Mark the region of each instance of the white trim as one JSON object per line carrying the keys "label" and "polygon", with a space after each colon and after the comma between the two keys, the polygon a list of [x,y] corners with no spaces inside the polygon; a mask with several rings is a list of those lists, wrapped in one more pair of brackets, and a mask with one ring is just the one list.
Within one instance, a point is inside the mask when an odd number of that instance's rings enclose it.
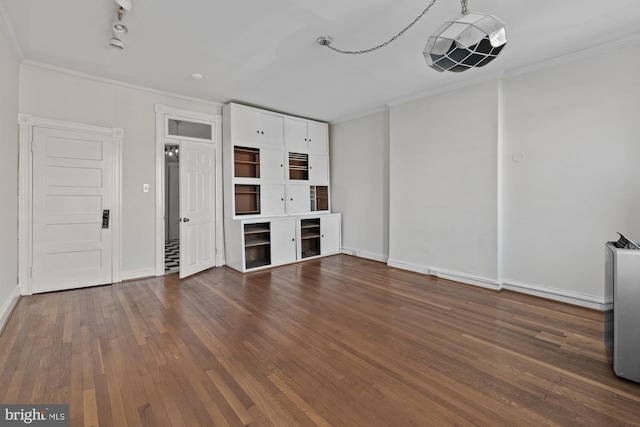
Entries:
{"label": "white trim", "polygon": [[163,137],[164,133],[164,114],[158,111],[158,106],[157,104],[155,109],[156,151],[156,197],[155,220],[155,259],[154,276],[160,276],[164,275],[165,271],[164,243],[165,239],[165,175],[164,158],[165,142]]}
{"label": "white trim", "polygon": [[217,102],[183,95],[171,92],[151,88],[139,85],[124,82],[94,75],[73,70],[48,64],[28,59],[24,59],[21,64],[58,72],[84,78],[100,82],[119,86],[151,93],[164,96],[167,96],[179,99],[186,100],[217,107],[222,107],[224,104]]}
{"label": "white trim", "polygon": [[640,34],[636,34],[629,37],[609,43],[594,46],[578,51],[563,55],[535,64],[525,66],[504,72],[504,78],[508,78],[534,71],[549,68],[558,65],[578,60],[587,58],[604,53],[630,46],[640,43]]}
{"label": "white trim", "polygon": [[122,179],[122,146],[124,134],[123,130],[119,128],[112,128],[100,127],[79,123],[53,120],[20,113],[18,117],[19,131],[19,182],[18,195],[19,199],[18,250],[18,286],[22,295],[32,295],[32,291],[30,270],[32,263],[32,225],[33,221],[32,208],[32,179],[33,175],[31,143],[33,139],[33,128],[38,127],[87,132],[111,136],[113,143],[113,192],[111,220],[112,234],[112,283],[121,282],[122,229],[121,225],[122,217],[122,191],[121,187]]}
{"label": "white trim", "polygon": [[402,261],[393,259],[389,259],[387,263],[388,266],[418,273],[443,278],[462,283],[481,287],[499,291],[503,289],[535,296],[569,304],[602,311],[606,308],[606,305],[612,303],[612,299],[576,292],[540,285],[529,284],[509,279],[505,279],[501,281],[464,273],[441,270],[436,268]]}
{"label": "white trim", "polygon": [[570,304],[603,311],[606,303],[605,297],[599,297],[582,293],[570,291],[539,285],[524,283],[509,279],[503,280],[503,289],[523,293]]}
{"label": "white trim", "polygon": [[504,245],[504,215],[503,217],[504,204],[503,183],[504,183],[503,160],[504,138],[504,95],[502,77],[497,81],[497,126],[496,157],[497,165],[496,194],[497,198],[496,203],[496,244],[496,269],[497,281],[499,284],[502,280]]}
{"label": "white trim", "polygon": [[446,279],[493,290],[501,290],[501,285],[497,280],[466,273],[443,270],[438,268],[421,265],[393,259],[389,259],[387,265],[397,268]]}
{"label": "white trim", "polygon": [[351,249],[342,247],[340,253],[353,256],[380,262],[387,263],[388,259],[388,256],[355,249]]}
{"label": "white trim", "polygon": [[14,290],[0,308],[0,334],[6,325],[13,310],[17,304],[20,298],[20,288],[16,285]]}
{"label": "white trim", "polygon": [[[215,244],[216,258],[216,266],[224,265],[225,261],[223,220],[222,151],[222,115],[187,110],[155,103],[156,131],[156,176],[155,255],[155,267],[152,275],[161,276],[165,274],[164,255],[165,227],[164,219],[165,195],[164,152],[165,142],[172,140],[178,141],[183,140],[191,140],[204,143],[209,142],[213,143],[216,148],[216,240]],[[210,140],[202,139],[184,138],[177,136],[165,137],[165,124],[168,118],[180,118],[215,125],[215,132]]]}
{"label": "white trim", "polygon": [[0,0],[0,30],[4,31],[17,57],[19,62],[24,60],[24,55],[12,25],[9,19],[6,5],[3,0]]}
{"label": "white trim", "polygon": [[151,278],[157,276],[156,271],[153,267],[152,269],[144,269],[124,271],[122,273],[122,281],[133,280],[138,279]]}

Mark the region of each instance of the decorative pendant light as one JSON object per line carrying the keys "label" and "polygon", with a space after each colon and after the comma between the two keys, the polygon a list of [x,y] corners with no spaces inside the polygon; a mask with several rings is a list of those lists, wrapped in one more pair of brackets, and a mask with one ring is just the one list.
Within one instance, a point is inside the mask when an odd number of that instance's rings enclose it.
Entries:
{"label": "decorative pendant light", "polygon": [[[461,72],[476,67],[481,67],[494,60],[507,43],[506,28],[505,24],[495,16],[484,13],[469,13],[467,7],[467,0],[461,0],[462,12],[458,17],[446,22],[428,39],[423,54],[428,66],[440,72],[444,71]],[[437,0],[432,0],[422,13],[418,16],[405,28],[386,42],[372,48],[356,51],[349,51],[336,48],[331,46],[332,38],[328,36],[318,38],[319,44],[339,53],[355,55],[368,53],[383,48],[397,39],[422,18],[434,4]]]}

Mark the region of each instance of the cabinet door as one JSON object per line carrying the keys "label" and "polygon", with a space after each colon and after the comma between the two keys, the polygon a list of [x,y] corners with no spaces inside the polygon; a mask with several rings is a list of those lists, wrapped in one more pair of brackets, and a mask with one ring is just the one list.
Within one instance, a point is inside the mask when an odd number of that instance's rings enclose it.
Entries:
{"label": "cabinet door", "polygon": [[285,213],[285,199],[284,184],[262,184],[260,189],[261,193],[261,215],[280,215]]}
{"label": "cabinet door", "polygon": [[261,129],[260,130],[261,142],[265,144],[280,146],[284,146],[284,118],[283,116],[267,113],[261,113],[260,116],[261,123],[260,124]]}
{"label": "cabinet door", "polygon": [[324,123],[312,122],[308,122],[308,136],[307,138],[309,153],[318,154],[328,154],[328,125]]}
{"label": "cabinet door", "polygon": [[328,185],[329,181],[329,159],[328,155],[311,155],[311,153],[308,157],[309,171],[309,183],[312,185]]}
{"label": "cabinet door", "polygon": [[287,117],[285,123],[285,143],[288,150],[297,152],[308,153],[308,148],[307,138],[308,130],[308,122],[304,120]]}
{"label": "cabinet door", "polygon": [[287,220],[279,220],[271,221],[271,264],[276,265],[294,262],[296,259],[297,252],[296,239],[296,219],[289,219]]}
{"label": "cabinet door", "polygon": [[310,212],[310,189],[309,185],[300,184],[302,185],[288,185],[287,187],[286,210],[288,214],[299,213],[305,213]]}
{"label": "cabinet door", "polygon": [[285,179],[285,152],[281,149],[269,149],[265,148],[260,150],[260,177],[263,183],[284,183]]}
{"label": "cabinet door", "polygon": [[231,133],[232,137],[235,142],[250,143],[259,143],[262,138],[260,133],[261,123],[261,115],[260,111],[252,108],[236,105],[232,105],[231,110]]}
{"label": "cabinet door", "polygon": [[321,255],[335,254],[340,252],[341,240],[341,214],[331,214],[329,215],[324,215],[320,217],[321,247]]}

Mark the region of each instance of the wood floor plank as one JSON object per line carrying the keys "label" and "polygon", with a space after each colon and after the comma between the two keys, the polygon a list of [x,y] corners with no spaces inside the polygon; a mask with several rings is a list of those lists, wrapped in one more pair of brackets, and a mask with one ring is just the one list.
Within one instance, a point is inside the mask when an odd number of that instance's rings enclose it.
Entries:
{"label": "wood floor plank", "polygon": [[0,403],[69,403],[71,426],[228,426],[232,427],[377,426],[640,426],[640,384],[614,376],[603,345],[603,313],[508,291],[497,292],[391,268],[377,262],[340,255],[243,275],[228,268],[218,268],[181,280],[175,275],[21,298],[0,337]]}

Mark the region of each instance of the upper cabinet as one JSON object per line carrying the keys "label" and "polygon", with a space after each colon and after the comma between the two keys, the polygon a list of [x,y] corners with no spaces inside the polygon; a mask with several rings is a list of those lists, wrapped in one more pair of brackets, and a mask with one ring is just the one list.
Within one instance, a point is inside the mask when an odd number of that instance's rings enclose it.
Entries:
{"label": "upper cabinet", "polygon": [[226,218],[238,219],[243,218],[301,214],[313,212],[329,212],[328,199],[329,181],[328,124],[232,103],[223,107],[223,145],[224,209]]}
{"label": "upper cabinet", "polygon": [[285,117],[285,144],[288,150],[314,154],[328,154],[328,124],[294,117]]}
{"label": "upper cabinet", "polygon": [[284,117],[279,114],[237,104],[229,104],[230,113],[233,117],[230,123],[231,128],[230,131],[235,141],[239,143],[252,144],[263,144],[277,146],[283,146],[284,142]]}

